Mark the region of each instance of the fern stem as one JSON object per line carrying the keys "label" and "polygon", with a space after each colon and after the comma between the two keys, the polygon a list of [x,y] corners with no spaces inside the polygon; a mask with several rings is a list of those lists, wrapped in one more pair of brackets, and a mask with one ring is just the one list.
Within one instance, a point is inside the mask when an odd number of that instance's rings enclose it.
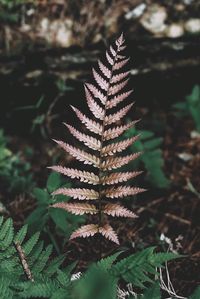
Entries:
{"label": "fern stem", "polygon": [[[104,176],[105,172],[101,170],[103,160],[103,156],[102,151],[104,142],[103,139],[103,135],[105,128],[105,121],[107,109],[107,102],[108,100],[111,83],[111,81],[113,73],[113,68],[115,64],[116,60],[119,50],[119,46],[118,44],[116,54],[114,58],[113,64],[111,69],[111,73],[108,85],[108,87],[106,95],[105,107],[104,112],[102,124],[101,144],[101,145],[99,153],[99,162],[100,160],[99,172],[98,177],[99,175],[99,197],[98,201],[99,217],[98,226],[101,227],[102,221],[102,194],[101,196],[102,190],[102,177]],[[100,256],[101,254],[101,248],[100,249]],[[100,246],[101,247],[101,243]]]}
{"label": "fern stem", "polygon": [[26,275],[28,279],[29,280],[33,282],[34,282],[34,278],[33,277],[27,261],[25,254],[20,244],[21,243],[16,242],[14,243],[19,256],[19,258],[21,262],[24,272]]}
{"label": "fern stem", "polygon": [[48,227],[46,229],[47,234],[48,234],[51,241],[58,255],[62,254],[61,253],[60,249],[53,235]]}

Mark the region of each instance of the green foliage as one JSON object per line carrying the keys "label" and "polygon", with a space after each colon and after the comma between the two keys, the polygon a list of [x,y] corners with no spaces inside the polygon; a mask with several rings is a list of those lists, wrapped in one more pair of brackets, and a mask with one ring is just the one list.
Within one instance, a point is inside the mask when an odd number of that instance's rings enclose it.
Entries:
{"label": "green foliage", "polygon": [[189,298],[190,299],[199,299],[200,297],[200,288],[199,286]]}
{"label": "green foliage", "polygon": [[[13,9],[15,7],[19,5],[24,4],[29,1],[25,0],[0,0],[0,6],[2,6],[9,10],[9,9]],[[31,2],[30,0],[29,2]]]}
{"label": "green foliage", "polygon": [[143,163],[147,171],[147,178],[155,187],[162,188],[168,188],[170,184],[170,182],[166,177],[163,171],[164,161],[162,155],[162,151],[160,148],[161,145],[163,140],[162,138],[156,138],[154,133],[150,131],[143,130],[138,132],[135,128],[131,128],[125,135],[127,137],[131,137],[131,136],[140,134],[140,140],[136,141],[131,147],[131,151],[134,152],[141,151],[143,154],[135,161],[133,161],[134,164],[139,162]]}
{"label": "green foliage", "polygon": [[[22,0],[0,0],[0,21],[6,23],[15,23],[19,22],[21,10],[20,11],[19,6],[24,4],[27,2],[31,3],[30,2],[32,1]],[[16,10],[17,6],[18,8],[18,13]]]}
{"label": "green foliage", "polygon": [[196,128],[197,131],[200,132],[200,87],[199,85],[195,85],[192,90],[191,94],[187,96],[186,97],[186,101],[184,102],[180,102],[173,105],[174,108],[178,110],[178,116],[183,116],[189,114],[191,115],[195,124]]}
{"label": "green foliage", "polygon": [[117,295],[117,287],[118,279],[110,274],[110,270],[112,267],[112,265],[120,254],[122,252],[118,252],[104,259],[103,259],[96,263],[91,265],[84,275],[74,284],[74,294],[76,299],[115,299]]}
{"label": "green foliage", "polygon": [[136,287],[144,288],[146,283],[152,283],[153,281],[151,275],[156,275],[156,267],[161,267],[164,262],[177,258],[177,255],[172,253],[154,253],[155,247],[150,247],[135,254],[129,256],[117,263],[113,266],[111,271],[113,275],[119,279],[122,279],[128,283],[132,283]]}
{"label": "green foliage", "polygon": [[[60,187],[69,187],[69,184],[66,184],[63,180],[60,174],[56,173],[51,173],[48,178],[46,188],[44,189],[38,188],[34,188],[33,192],[33,196],[37,199],[37,206],[35,210],[29,215],[26,221],[29,225],[32,231],[41,231],[41,230],[45,231],[49,234],[52,241],[54,242],[53,236],[49,230],[49,224],[52,220],[56,226],[56,228],[68,238],[73,230],[77,228],[79,224],[84,223],[84,216],[77,216],[67,212],[61,209],[53,208],[50,207],[55,201],[51,194],[55,190]],[[56,202],[63,201],[67,201],[68,199],[66,196],[60,195],[56,197]]]}
{"label": "green foliage", "polygon": [[0,176],[2,183],[6,186],[8,191],[17,193],[30,191],[33,187],[34,185],[32,180],[32,176],[30,172],[31,167],[29,163],[25,161],[24,161],[20,158],[20,154],[14,154],[7,146],[7,139],[4,134],[3,130],[0,130]]}
{"label": "green foliage", "polygon": [[52,277],[64,259],[64,257],[62,254],[60,257],[49,262],[49,259],[52,253],[52,247],[50,244],[45,250],[43,242],[39,241],[39,234],[38,232],[33,235],[29,239],[25,241],[27,234],[27,225],[23,226],[16,234],[14,231],[13,222],[10,218],[4,221],[2,216],[0,218],[0,224],[1,222],[0,231],[0,275],[4,275],[10,280],[14,275],[15,279],[25,277],[25,273],[19,258],[20,258],[19,252],[17,249],[17,245],[20,245],[24,253],[33,277],[37,277],[38,275],[43,274],[47,275],[47,277]]}
{"label": "green foliage", "polygon": [[[27,227],[26,225],[21,228],[18,233],[14,233],[13,223],[11,219],[4,220],[1,216],[0,221],[0,296],[1,299],[29,298],[45,297],[50,298],[65,298],[63,297],[55,297],[56,292],[60,290],[61,284],[66,295],[70,280],[69,278],[70,272],[63,270],[64,271],[59,270],[61,264],[63,263],[64,255],[51,259],[52,250],[52,246],[50,245],[45,248],[42,241],[39,241],[39,233],[35,233],[32,237],[27,240]],[[22,261],[22,256],[21,252],[23,252],[23,259],[26,263],[27,267],[24,267]],[[27,266],[32,276],[28,277]],[[65,286],[63,283],[65,278]]]}
{"label": "green foliage", "polygon": [[[158,284],[151,286],[153,282],[153,275],[158,274],[155,269],[161,266],[163,262],[176,258],[176,254],[166,253],[155,253],[153,248],[148,248],[138,253],[131,255],[117,262],[116,261],[121,253],[120,251],[89,266],[87,271],[81,275],[81,278],[71,281],[71,273],[76,265],[76,262],[62,269],[60,268],[64,259],[64,255],[60,255],[52,259],[52,246],[50,245],[44,248],[43,242],[39,240],[39,233],[37,232],[27,239],[27,225],[23,226],[18,233],[14,233],[13,223],[11,219],[3,220],[3,216],[0,219],[0,298],[4,299],[39,298],[62,299],[117,299],[117,290],[119,282],[132,283],[134,287],[139,287],[144,294],[138,297],[142,299],[160,299],[159,294],[159,288]],[[19,246],[27,266],[23,266],[21,255],[18,248]],[[145,289],[147,285],[151,287],[146,292]],[[27,269],[29,269],[31,276],[28,273]],[[198,297],[190,297],[193,299]]]}

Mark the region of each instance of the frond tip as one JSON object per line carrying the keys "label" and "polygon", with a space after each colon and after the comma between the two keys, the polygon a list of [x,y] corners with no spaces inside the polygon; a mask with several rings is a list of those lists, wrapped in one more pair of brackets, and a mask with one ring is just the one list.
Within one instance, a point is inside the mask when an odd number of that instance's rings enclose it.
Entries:
{"label": "frond tip", "polygon": [[[92,71],[94,82],[84,84],[85,94],[87,104],[91,117],[86,115],[76,108],[71,106],[77,117],[82,124],[85,130],[78,129],[70,124],[65,124],[69,131],[70,135],[76,138],[80,143],[80,148],[61,141],[54,140],[57,144],[80,163],[81,161],[83,168],[81,170],[58,165],[49,168],[72,179],[76,179],[80,182],[86,184],[86,188],[78,185],[78,188],[60,188],[54,191],[52,195],[58,195],[60,194],[71,197],[73,201],[61,202],[57,202],[50,207],[55,208],[59,208],[76,215],[90,214],[91,215],[97,215],[99,220],[97,224],[88,224],[83,226],[78,229],[71,235],[71,239],[81,237],[85,238],[99,233],[107,239],[119,245],[118,238],[112,227],[105,221],[104,216],[121,217],[128,217],[133,219],[137,217],[133,212],[116,202],[125,197],[134,196],[146,190],[141,188],[122,185],[142,173],[138,171],[115,172],[119,168],[123,167],[136,158],[142,153],[128,153],[124,151],[139,139],[139,135],[128,138],[118,139],[124,132],[134,126],[138,120],[127,123],[125,120],[126,115],[131,111],[133,105],[133,101],[125,104],[125,100],[131,95],[132,91],[128,86],[129,82],[129,71],[127,67],[129,60],[124,54],[123,51],[126,47],[123,34],[121,34],[114,44],[109,47],[105,54],[104,62],[98,60],[98,65]],[[89,189],[88,185],[93,185],[93,189]],[[87,169],[87,167],[94,168],[93,170]]]}

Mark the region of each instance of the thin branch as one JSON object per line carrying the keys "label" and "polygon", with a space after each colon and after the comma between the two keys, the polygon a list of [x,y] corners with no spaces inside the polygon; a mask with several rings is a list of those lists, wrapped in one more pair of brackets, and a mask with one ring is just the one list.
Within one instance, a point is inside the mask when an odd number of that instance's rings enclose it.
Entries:
{"label": "thin branch", "polygon": [[24,270],[24,272],[26,275],[28,279],[29,280],[33,282],[34,282],[34,278],[33,277],[27,261],[25,254],[22,247],[21,246],[18,242],[16,242],[14,243],[20,259],[22,266]]}

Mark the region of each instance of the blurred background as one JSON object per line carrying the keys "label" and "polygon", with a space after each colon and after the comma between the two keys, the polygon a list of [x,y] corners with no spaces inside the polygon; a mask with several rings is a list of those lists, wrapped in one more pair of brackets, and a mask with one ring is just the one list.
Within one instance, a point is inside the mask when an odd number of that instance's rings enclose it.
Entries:
{"label": "blurred background", "polygon": [[[131,77],[130,86],[134,88],[133,99],[135,106],[129,117],[134,119],[138,117],[143,119],[133,133],[142,133],[141,141],[136,143],[131,149],[145,151],[134,167],[144,170],[144,175],[138,182],[149,191],[132,205],[140,216],[137,222],[120,224],[122,232],[127,231],[126,237],[121,236],[123,244],[129,248],[142,248],[151,244],[187,254],[188,258],[170,264],[171,277],[174,285],[180,294],[188,295],[200,281],[200,181],[199,173],[200,165],[200,0],[160,0],[103,0],[99,1],[63,0],[52,1],[0,0],[0,166],[0,212],[14,218],[16,227],[28,222],[33,230],[42,230],[47,239],[53,242],[57,252],[72,248],[74,257],[79,254],[84,262],[91,253],[83,252],[86,245],[66,244],[70,231],[85,220],[74,216],[59,216],[62,221],[58,222],[58,217],[47,213],[51,186],[62,184],[62,178],[50,176],[46,187],[46,182],[50,172],[46,167],[60,161],[73,164],[73,160],[61,152],[52,142],[51,138],[67,139],[67,133],[61,122],[73,122],[77,120],[68,106],[72,104],[86,112],[83,83],[91,80],[91,69],[102,56],[106,47],[123,31],[127,44],[127,55],[131,57],[129,65]],[[60,240],[63,235],[67,236],[63,245]],[[65,230],[62,223],[66,224]]]}

